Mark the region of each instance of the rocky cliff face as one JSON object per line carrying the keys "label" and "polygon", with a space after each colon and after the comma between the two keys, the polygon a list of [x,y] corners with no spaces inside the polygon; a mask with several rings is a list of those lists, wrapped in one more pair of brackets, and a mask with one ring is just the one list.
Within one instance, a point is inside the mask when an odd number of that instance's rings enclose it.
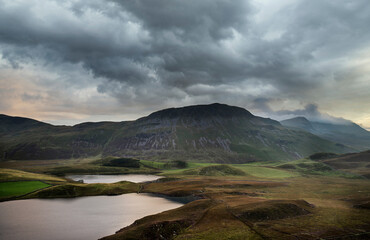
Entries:
{"label": "rocky cliff face", "polygon": [[119,155],[128,154],[132,156],[154,158],[172,158],[186,160],[227,162],[240,162],[273,159],[279,160],[300,158],[312,152],[320,151],[324,149],[330,149],[334,151],[345,151],[347,150],[330,142],[321,139],[311,134],[287,129],[278,122],[273,120],[255,116],[244,109],[221,104],[212,104],[165,110],[154,113],[144,118],[139,119],[116,132],[104,149],[106,155]]}

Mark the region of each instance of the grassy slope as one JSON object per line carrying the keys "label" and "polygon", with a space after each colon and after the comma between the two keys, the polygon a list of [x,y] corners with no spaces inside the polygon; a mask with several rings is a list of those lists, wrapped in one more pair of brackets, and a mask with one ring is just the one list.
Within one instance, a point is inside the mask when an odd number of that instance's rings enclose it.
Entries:
{"label": "grassy slope", "polygon": [[235,167],[239,168],[249,174],[256,177],[262,178],[266,178],[281,179],[286,178],[299,176],[299,174],[295,172],[277,169],[275,168],[260,166],[252,166],[245,164],[238,166]]}
{"label": "grassy slope", "polygon": [[[138,192],[140,185],[135,183],[127,182],[120,182],[112,184],[83,184],[66,181],[66,179],[57,177],[51,175],[34,173],[17,170],[0,168],[0,200],[10,200],[19,199],[21,194],[21,198],[48,198],[63,197],[61,198],[70,197],[88,196],[103,195],[114,195],[127,193]],[[40,180],[38,181],[21,181],[23,180]]]}
{"label": "grassy slope", "polygon": [[28,172],[12,169],[8,169],[0,168],[0,182],[9,181],[31,180],[53,181],[62,181],[60,182],[66,181],[65,179],[49,175]]}
{"label": "grassy slope", "polygon": [[53,186],[53,187],[38,191],[30,194],[23,198],[65,198],[86,196],[109,195],[118,195],[128,193],[134,193],[139,191],[139,185],[134,183],[128,182],[117,182],[119,183],[105,184],[101,183],[97,184],[81,184],[71,183]]}
{"label": "grassy slope", "polygon": [[339,170],[352,173],[358,175],[360,175],[369,179],[370,179],[370,150],[364,152],[347,154],[340,155],[333,157],[315,160],[317,162],[325,164]]}
{"label": "grassy slope", "polygon": [[288,170],[297,172],[301,174],[311,175],[332,176],[342,177],[349,178],[361,178],[361,176],[350,172],[339,171],[324,163],[319,162],[308,159],[301,159],[299,160],[293,161],[276,165],[274,164],[275,167]]}
{"label": "grassy slope", "polygon": [[34,191],[40,189],[48,187],[49,185],[45,183],[38,181],[21,181],[17,182],[0,182],[0,198],[4,198],[18,196],[26,194]]}
{"label": "grassy slope", "polygon": [[[199,176],[193,179],[181,179],[145,184],[142,192],[162,193],[173,196],[181,196],[193,194],[212,200],[207,202],[199,200],[185,206],[181,209],[172,210],[164,213],[140,219],[130,226],[121,230],[116,234],[105,239],[150,239],[158,233],[165,234],[172,233],[167,239],[285,239],[324,239],[342,235],[346,236],[350,239],[367,239],[366,232],[370,232],[370,210],[353,208],[355,201],[369,201],[370,185],[369,180],[359,179],[347,179],[336,177],[321,176],[293,177],[284,179],[284,182],[274,181],[257,181],[249,176],[240,177],[224,176],[211,177]],[[190,216],[191,222],[186,221]],[[196,207],[202,205],[201,210]]]}
{"label": "grassy slope", "polygon": [[210,176],[245,176],[246,174],[245,172],[237,168],[233,167],[229,165],[211,165],[205,167],[197,168],[183,171],[182,174],[187,175],[191,175]]}
{"label": "grassy slope", "polygon": [[[264,178],[279,179],[298,176],[301,175],[297,172],[275,168],[268,166],[258,166],[258,164],[232,164],[231,167],[243,172],[246,174],[238,174],[241,175],[248,175],[252,177],[260,178]],[[188,168],[184,169],[164,169],[162,174],[160,175],[173,176],[196,175],[200,175],[199,173],[201,170],[210,166],[223,166],[218,164],[208,163],[189,163]],[[224,174],[220,173],[220,174],[215,173],[214,176],[221,175],[237,175],[235,174]]]}
{"label": "grassy slope", "polygon": [[[41,173],[50,174],[47,176],[54,175],[63,176],[68,173],[73,174],[113,174],[140,173],[144,173],[148,174],[158,172],[158,170],[146,166],[141,164],[139,168],[118,167],[102,166],[99,159],[101,159],[98,155],[97,157],[87,158],[71,159],[49,160],[22,161],[20,160],[4,161],[0,161],[0,168],[17,169],[30,172],[37,172]],[[1,175],[1,169],[0,171],[0,177]]]}
{"label": "grassy slope", "polygon": [[[245,174],[256,178],[277,179],[281,179],[293,177],[297,177],[303,175],[311,175],[334,176],[352,178],[358,178],[358,176],[348,173],[338,171],[322,163],[318,163],[308,159],[301,159],[296,161],[284,162],[259,162],[244,164],[233,164],[227,165],[238,170],[242,170]],[[198,173],[203,169],[212,166],[223,166],[215,163],[188,163],[187,168],[181,169],[165,169],[166,163],[164,162],[141,161],[147,165],[158,169],[162,171],[161,175],[170,176],[203,175]],[[222,175],[237,175],[239,174],[216,173],[208,175],[215,175],[213,176]]]}

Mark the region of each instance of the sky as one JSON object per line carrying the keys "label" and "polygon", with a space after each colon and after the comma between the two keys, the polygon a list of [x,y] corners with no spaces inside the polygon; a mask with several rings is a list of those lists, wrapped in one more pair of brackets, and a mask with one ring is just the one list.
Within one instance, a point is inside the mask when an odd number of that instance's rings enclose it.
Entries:
{"label": "sky", "polygon": [[152,1],[136,0],[113,1],[106,0],[0,0],[0,113],[16,116],[28,117],[56,124],[72,125],[80,122],[109,120],[114,121],[133,120],[164,108],[217,102],[244,107],[256,115],[282,120],[294,116],[302,116],[323,121],[348,119],[370,130],[370,5],[368,0],[159,0]]}

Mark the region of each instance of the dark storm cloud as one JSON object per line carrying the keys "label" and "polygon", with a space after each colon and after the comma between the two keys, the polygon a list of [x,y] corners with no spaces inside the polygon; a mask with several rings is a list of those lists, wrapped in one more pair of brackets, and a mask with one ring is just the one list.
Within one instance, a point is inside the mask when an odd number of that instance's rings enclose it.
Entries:
{"label": "dark storm cloud", "polygon": [[273,101],[272,99],[264,98],[257,98],[253,100],[252,108],[255,109],[257,109],[263,112],[268,113],[270,114],[274,112],[269,105],[269,102]]}
{"label": "dark storm cloud", "polygon": [[236,0],[232,2],[224,0],[207,0],[201,1],[191,0],[187,1],[177,0],[170,1],[166,0],[148,1],[141,0],[137,1],[128,0],[130,1],[117,1],[123,8],[128,10],[144,23],[147,28],[152,30],[157,33],[165,31],[172,31],[177,35],[183,38],[183,40],[198,40],[202,41],[205,37],[217,40],[230,37],[230,27],[242,30],[245,26],[245,23],[251,10],[248,1],[240,0]]}
{"label": "dark storm cloud", "polygon": [[277,114],[282,115],[288,115],[293,114],[291,115],[305,116],[320,117],[321,114],[320,113],[318,110],[318,106],[315,104],[308,104],[303,108],[305,109],[289,110],[281,110],[276,112]]}
{"label": "dark storm cloud", "polygon": [[[270,17],[265,16],[256,1],[242,0],[170,0],[145,1],[141,0],[111,1],[96,0],[88,1],[71,0],[59,1],[46,1],[28,0],[20,1],[0,0],[0,54],[15,69],[31,63],[42,67],[63,76],[57,80],[82,88],[87,85],[95,86],[99,93],[106,94],[118,99],[123,103],[140,104],[146,109],[176,103],[180,105],[199,102],[224,101],[265,111],[270,110],[266,102],[290,99],[306,104],[337,84],[351,84],[356,87],[357,81],[343,76],[363,76],[358,71],[354,72],[347,59],[358,58],[359,50],[370,49],[370,32],[367,27],[370,20],[370,5],[367,0],[300,0],[287,5]],[[79,74],[71,75],[68,71],[71,64],[83,66]],[[90,73],[93,77],[86,81]],[[315,99],[319,104],[321,99]]]}
{"label": "dark storm cloud", "polygon": [[276,111],[271,108],[269,104],[277,100],[274,99],[263,98],[256,98],[253,102],[252,108],[257,109],[275,118],[280,120],[287,119],[294,117],[305,117],[310,120],[320,122],[330,123],[345,124],[350,124],[351,122],[342,118],[334,117],[328,114],[320,112],[318,104],[310,103],[300,109],[288,110],[278,110]]}

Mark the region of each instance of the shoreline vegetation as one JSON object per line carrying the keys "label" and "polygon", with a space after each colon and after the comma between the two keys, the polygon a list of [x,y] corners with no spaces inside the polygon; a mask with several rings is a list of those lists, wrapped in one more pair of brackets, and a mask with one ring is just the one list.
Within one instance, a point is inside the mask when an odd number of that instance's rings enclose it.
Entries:
{"label": "shoreline vegetation", "polygon": [[[83,159],[52,161],[22,161],[0,162],[0,178],[1,194],[0,201],[35,198],[63,198],[104,195],[116,195],[128,193],[149,193],[172,197],[191,197],[192,201],[179,208],[138,219],[131,225],[120,230],[116,233],[103,239],[234,239],[330,239],[340,236],[350,239],[365,239],[370,236],[370,181],[360,175],[336,170],[325,163],[312,160],[308,158],[289,162],[270,162],[242,164],[225,164],[182,162],[156,162],[134,159],[109,157],[100,159]],[[129,174],[127,173],[156,174],[165,177],[151,182],[137,183],[127,182],[86,184],[73,181],[62,177],[67,174]],[[16,192],[9,192],[8,189],[15,189],[14,184],[21,185]]]}

